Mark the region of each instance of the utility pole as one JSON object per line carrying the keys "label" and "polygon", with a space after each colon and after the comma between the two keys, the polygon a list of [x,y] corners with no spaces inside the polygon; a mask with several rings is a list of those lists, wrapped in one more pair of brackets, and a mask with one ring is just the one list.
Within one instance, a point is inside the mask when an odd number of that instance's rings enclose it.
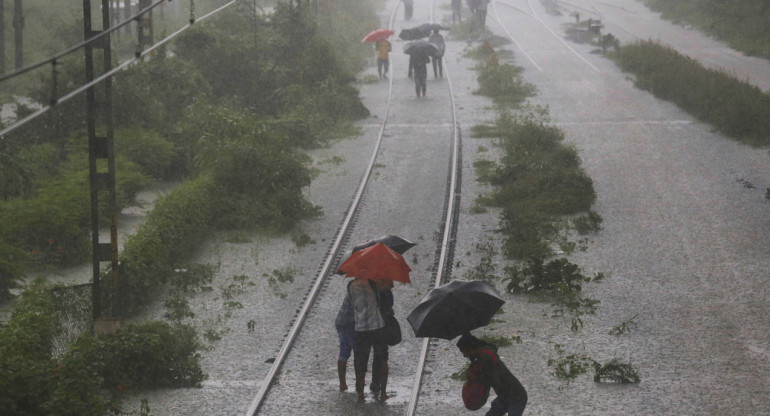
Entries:
{"label": "utility pole", "polygon": [[23,36],[24,18],[22,8],[22,0],[15,0],[14,7],[14,11],[13,24],[15,32],[15,66],[17,70],[21,69],[23,66]]}
{"label": "utility pole", "polygon": [[[113,308],[111,315],[115,317],[121,312],[118,307],[120,303],[118,264],[116,183],[115,174],[113,105],[112,104],[112,78],[108,77],[99,85],[88,88],[86,92],[87,114],[87,129],[89,141],[89,175],[90,191],[93,277],[92,293],[94,332],[113,332],[118,325],[117,318],[106,318],[102,309],[101,262],[110,262],[112,280],[111,297]],[[111,35],[106,35],[84,46],[86,82],[89,83],[99,76],[111,70]],[[91,0],[83,0],[84,24],[84,38],[89,39],[104,32],[110,28],[110,8],[109,0],[101,0],[102,30],[93,30]],[[110,243],[99,243],[99,215],[101,211],[99,204],[99,192],[108,192],[108,209],[110,224]],[[98,68],[95,64],[94,52],[101,50],[102,63]]]}
{"label": "utility pole", "polygon": [[[152,10],[142,16],[138,21],[138,40],[141,48],[144,49],[144,47],[153,44],[154,38],[152,19]],[[139,0],[139,10],[142,10],[152,5],[152,0]]]}
{"label": "utility pole", "polygon": [[0,75],[5,74],[5,27],[6,29],[5,20],[5,11],[4,0],[0,0]]}

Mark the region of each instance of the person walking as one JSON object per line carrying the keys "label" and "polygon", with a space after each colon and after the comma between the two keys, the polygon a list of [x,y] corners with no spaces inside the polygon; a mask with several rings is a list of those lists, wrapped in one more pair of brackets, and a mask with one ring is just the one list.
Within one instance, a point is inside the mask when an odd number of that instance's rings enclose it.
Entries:
{"label": "person walking", "polygon": [[[373,394],[375,398],[379,398],[380,401],[385,401],[389,398],[386,392],[389,369],[388,363],[389,353],[389,345],[382,339],[378,338],[376,342],[382,345],[378,347],[383,353],[379,355],[375,354],[373,358],[372,367],[372,380],[370,386],[370,390]],[[377,280],[377,286],[380,312],[383,318],[394,315],[394,299],[392,291],[394,285],[392,280]]]}
{"label": "person walking", "polygon": [[387,362],[387,353],[384,349],[382,343],[378,341],[378,329],[383,328],[385,324],[380,312],[378,300],[378,289],[374,282],[365,278],[356,278],[347,285],[353,309],[355,324],[355,335],[356,351],[354,355],[355,379],[355,386],[359,402],[363,402],[365,398],[364,394],[365,378],[370,354],[373,350],[375,356],[379,363]]}
{"label": "person walking", "polygon": [[412,18],[413,12],[414,0],[403,0],[404,6],[404,19],[408,21]]}
{"label": "person walking", "polygon": [[387,74],[389,69],[389,54],[392,49],[391,43],[386,39],[378,41],[375,45],[375,50],[377,54],[377,63],[379,78],[382,79],[383,77],[387,78]]}
{"label": "person walking", "polygon": [[501,416],[507,414],[511,416],[521,416],[525,409],[528,399],[526,390],[519,381],[501,361],[496,346],[482,341],[466,332],[459,340],[456,345],[463,355],[471,360],[472,365],[478,363],[481,369],[478,375],[478,381],[485,385],[490,386],[497,396],[492,402],[490,410],[484,416]]}
{"label": "person walking", "polygon": [[476,8],[477,20],[481,27],[485,27],[485,23],[487,15],[487,9],[489,0],[476,0]]}
{"label": "person walking", "polygon": [[462,0],[452,0],[451,4],[452,10],[452,18],[453,24],[457,23],[462,21]]}
{"label": "person walking", "polygon": [[426,55],[412,55],[410,58],[410,68],[412,68],[415,85],[415,90],[418,98],[422,95],[423,98],[426,94],[427,80],[427,65],[430,61],[430,57]]}
{"label": "person walking", "polygon": [[346,391],[348,388],[346,381],[346,377],[347,363],[352,352],[355,356],[357,348],[355,342],[355,317],[349,293],[346,293],[342,304],[338,312],[335,322],[335,327],[338,334],[339,344],[339,352],[337,365],[339,381],[339,387],[340,391]]}
{"label": "person walking", "polygon": [[438,47],[439,51],[437,54],[431,56],[432,66],[433,66],[434,78],[443,78],[443,57],[445,49],[445,42],[443,36],[440,34],[438,29],[435,29],[428,39],[429,42],[432,43]]}

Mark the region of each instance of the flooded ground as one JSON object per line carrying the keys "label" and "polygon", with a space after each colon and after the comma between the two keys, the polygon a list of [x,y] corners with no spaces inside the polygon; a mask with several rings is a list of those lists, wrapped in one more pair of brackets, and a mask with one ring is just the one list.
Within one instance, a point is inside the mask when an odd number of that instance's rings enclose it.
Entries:
{"label": "flooded ground", "polygon": [[[529,391],[528,415],[663,415],[770,414],[770,317],[765,313],[770,265],[770,203],[763,196],[770,183],[770,154],[728,140],[672,105],[634,88],[630,79],[587,45],[571,45],[588,63],[575,55],[545,27],[557,33],[570,16],[551,16],[536,2],[505,0],[530,14],[498,8],[504,23],[537,65],[528,61],[511,45],[517,64],[525,68],[524,78],[539,88],[531,102],[548,106],[554,123],[564,129],[567,141],[577,147],[598,194],[595,210],[604,218],[604,230],[592,237],[587,251],[569,257],[589,274],[604,272],[609,278],[586,286],[586,296],[600,301],[598,314],[585,319],[585,328],[574,334],[565,320],[549,317],[549,306],[507,294],[502,316],[482,333],[498,336],[518,336],[522,342],[501,349],[500,356]],[[196,325],[222,335],[204,354],[203,367],[209,378],[200,389],[175,389],[141,393],[127,404],[138,409],[139,398],[148,398],[154,415],[244,415],[284,337],[288,317],[298,309],[360,178],[384,109],[384,83],[361,84],[362,98],[374,116],[360,123],[362,134],[311,153],[321,174],[307,190],[308,199],[324,208],[325,217],[301,225],[314,242],[298,248],[290,239],[227,233],[215,236],[199,251],[196,261],[219,264],[213,290],[191,299]],[[341,300],[344,279],[325,287],[330,300],[319,308],[303,336],[318,340],[316,350],[302,349],[296,357],[312,364],[312,375],[286,371],[279,376],[284,395],[267,414],[307,413],[317,415],[402,415],[414,363],[401,361],[399,353],[418,344],[405,325],[405,343],[392,349],[390,390],[394,397],[386,403],[356,403],[353,393],[339,393],[336,381],[335,292]],[[488,100],[471,94],[476,87],[474,63],[463,56],[465,42],[448,41],[445,61],[455,89],[464,142],[462,211],[453,274],[459,279],[480,261],[479,243],[499,243],[497,212],[472,214],[473,199],[486,190],[474,180],[473,160],[498,157],[491,141],[470,138],[470,126],[496,117]],[[451,342],[436,340],[433,347],[417,414],[470,415],[460,400],[461,383],[450,376],[461,368],[464,361]],[[597,385],[588,374],[568,384],[555,378],[547,360],[559,357],[557,344],[568,354],[583,354],[603,363],[615,357],[638,367],[642,382],[632,385]],[[429,274],[433,234],[414,222],[432,216],[406,216],[391,202],[371,197],[364,203],[385,213],[381,223],[371,219],[358,229],[356,238],[379,236],[382,227],[401,235],[416,230],[419,245],[406,258],[421,277]],[[394,55],[394,93],[406,106],[395,126],[395,140],[419,140],[427,132],[411,130],[409,117],[417,111],[444,112],[447,104],[431,97],[439,82],[429,77],[427,101],[414,101],[401,56]],[[594,7],[641,38],[685,29],[661,21],[637,2],[628,1],[612,7],[600,2],[572,2],[586,8]],[[688,30],[687,51],[729,61],[737,73],[749,67],[710,38]],[[416,279],[411,287],[396,287],[396,310],[404,326],[409,309],[427,289],[427,283]],[[404,189],[404,198],[420,198],[419,187],[441,186],[433,182],[392,178],[391,186]],[[239,274],[248,276],[248,284],[232,298],[244,308],[227,308],[222,292]],[[635,316],[636,328],[626,335],[608,335],[611,328]],[[413,23],[429,21],[428,2],[416,2]],[[634,28],[608,9],[633,10]],[[164,308],[156,304],[143,318],[162,319]],[[752,71],[760,85],[770,85],[770,72]],[[386,154],[386,164],[397,164],[409,154]],[[273,286],[268,278],[275,273],[293,277]],[[502,36],[502,29],[489,18],[488,28]],[[498,257],[499,275],[505,261]],[[410,170],[421,164],[403,164]],[[388,223],[398,217],[411,219]]]}

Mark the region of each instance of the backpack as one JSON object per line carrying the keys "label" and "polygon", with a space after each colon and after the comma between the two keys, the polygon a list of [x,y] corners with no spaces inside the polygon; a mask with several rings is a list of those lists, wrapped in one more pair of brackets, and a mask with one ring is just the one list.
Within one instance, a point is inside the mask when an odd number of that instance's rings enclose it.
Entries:
{"label": "backpack", "polygon": [[[482,370],[480,360],[473,360],[466,371],[467,380],[464,384],[462,390],[462,396],[465,407],[470,410],[477,410],[484,406],[488,399],[490,391],[490,386],[481,382],[481,374]],[[495,354],[488,350],[482,350],[482,352],[490,356],[495,364],[498,362]]]}

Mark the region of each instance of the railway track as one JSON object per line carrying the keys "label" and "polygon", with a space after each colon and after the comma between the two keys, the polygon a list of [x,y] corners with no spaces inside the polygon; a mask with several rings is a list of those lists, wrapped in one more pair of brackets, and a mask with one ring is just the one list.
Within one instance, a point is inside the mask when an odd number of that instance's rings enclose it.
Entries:
{"label": "railway track", "polygon": [[526,7],[528,11],[509,1],[491,0],[492,7],[491,11],[494,19],[505,33],[508,38],[516,45],[519,50],[530,62],[535,67],[540,71],[543,71],[542,67],[535,60],[531,55],[531,51],[527,51],[510,31],[499,15],[497,8],[498,4],[506,7],[525,15],[533,20],[544,29],[574,56],[594,71],[599,72],[601,71],[580,53],[576,50],[547,24],[538,14],[534,7],[532,0],[526,0]]}
{"label": "railway track", "polygon": [[[415,99],[412,81],[406,78],[406,57],[401,53],[400,46],[394,42],[384,109],[379,130],[368,164],[355,194],[303,303],[299,308],[267,375],[259,383],[259,388],[246,414],[286,414],[287,409],[293,412],[311,411],[315,415],[335,415],[347,413],[412,415],[416,413],[422,379],[430,346],[429,339],[414,339],[405,317],[430,287],[439,286],[451,271],[460,193],[461,159],[461,135],[449,71],[445,64],[443,81],[429,83],[428,98]],[[432,265],[422,271],[417,254],[407,260],[412,268],[412,285],[395,287],[396,311],[405,336],[404,343],[390,349],[391,370],[388,393],[392,396],[386,407],[368,398],[365,404],[355,403],[355,393],[342,393],[320,403],[311,403],[297,396],[297,392],[308,389],[337,390],[336,369],[327,375],[329,364],[336,363],[337,343],[333,322],[343,295],[345,279],[334,273],[342,253],[351,246],[367,239],[390,233],[398,234],[418,242],[424,253],[423,257],[432,257]],[[392,231],[405,226],[399,222],[403,215],[385,215],[380,211],[390,211],[388,201],[414,201],[414,210],[426,210],[431,213],[421,225],[399,233]],[[435,185],[429,195],[410,195],[409,185],[395,187],[381,183],[384,176],[398,183],[409,181],[397,167],[410,162],[416,167],[405,170],[413,173],[422,166],[426,174],[423,180]],[[400,2],[394,2],[390,10],[388,26],[398,32],[399,26],[408,27],[413,23],[396,20]],[[429,11],[432,22],[437,5],[434,0]],[[420,111],[425,112],[426,123],[420,123]],[[352,377],[352,360],[349,361],[348,379]],[[414,141],[415,136],[426,141],[422,144]]]}

